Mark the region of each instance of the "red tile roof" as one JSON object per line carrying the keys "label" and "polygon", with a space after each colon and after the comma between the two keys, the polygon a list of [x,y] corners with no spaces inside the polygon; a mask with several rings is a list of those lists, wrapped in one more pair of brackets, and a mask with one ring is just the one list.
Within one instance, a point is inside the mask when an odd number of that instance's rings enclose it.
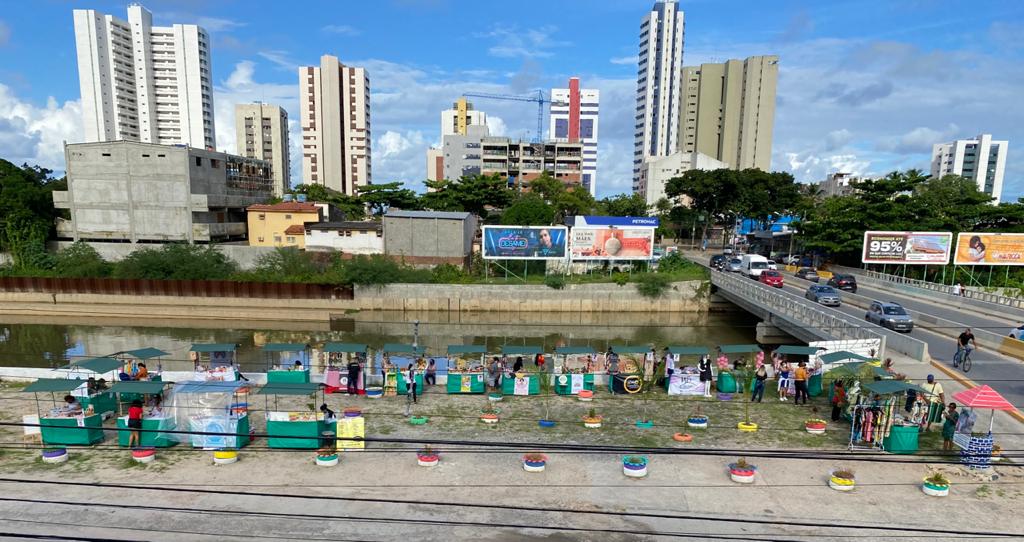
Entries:
{"label": "red tile roof", "polygon": [[318,208],[313,202],[283,202],[271,205],[263,204],[255,204],[248,207],[247,211],[282,212],[318,212]]}
{"label": "red tile roof", "polygon": [[290,235],[304,235],[305,231],[304,225],[300,224],[290,225],[285,231],[285,234]]}

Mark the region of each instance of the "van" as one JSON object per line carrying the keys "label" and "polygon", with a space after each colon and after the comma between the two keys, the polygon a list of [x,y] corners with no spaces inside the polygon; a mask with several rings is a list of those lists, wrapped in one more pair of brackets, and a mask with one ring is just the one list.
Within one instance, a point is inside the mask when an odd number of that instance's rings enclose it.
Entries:
{"label": "van", "polygon": [[765,270],[769,269],[768,259],[763,256],[755,254],[746,254],[742,256],[741,263],[741,273],[743,273],[750,278],[755,280],[759,279],[761,272]]}

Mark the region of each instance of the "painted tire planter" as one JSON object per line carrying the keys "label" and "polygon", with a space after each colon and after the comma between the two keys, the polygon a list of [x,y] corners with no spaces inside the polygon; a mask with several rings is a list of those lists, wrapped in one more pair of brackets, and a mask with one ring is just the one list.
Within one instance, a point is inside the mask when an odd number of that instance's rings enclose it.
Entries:
{"label": "painted tire planter", "polygon": [[827,423],[823,420],[809,420],[805,422],[805,429],[808,433],[820,435],[826,432]]}
{"label": "painted tire planter", "polygon": [[482,414],[479,419],[483,423],[491,425],[499,423],[499,416],[496,414]]}
{"label": "painted tire planter", "polygon": [[729,465],[730,478],[733,482],[745,484],[749,484],[754,482],[756,474],[756,466],[750,465],[746,467],[739,467],[734,463]]}
{"label": "painted tire planter", "polygon": [[737,427],[741,432],[756,432],[758,429],[758,425],[755,423],[738,422]]}
{"label": "painted tire planter", "polygon": [[691,434],[685,433],[675,433],[673,436],[673,440],[680,442],[691,442],[693,438]]}
{"label": "painted tire planter", "polygon": [[365,389],[365,397],[372,399],[379,399],[383,396],[383,392],[382,388],[378,387],[369,387]]}
{"label": "painted tire planter", "polygon": [[323,455],[317,455],[315,459],[315,465],[323,467],[332,467],[338,465],[339,461],[339,456],[336,452],[335,454]]}
{"label": "painted tire planter", "polygon": [[58,448],[56,449],[43,449],[41,453],[42,461],[51,464],[67,462],[69,455],[67,449],[63,448]]}
{"label": "painted tire planter", "polygon": [[503,400],[503,395],[496,393],[492,393],[488,395],[488,400],[492,402],[499,402]]}
{"label": "painted tire planter", "polygon": [[653,421],[637,421],[635,425],[636,425],[637,428],[644,429],[648,429],[653,428],[654,424]]}
{"label": "painted tire planter", "polygon": [[359,417],[363,415],[361,409],[354,407],[350,407],[343,410],[344,417],[350,418]]}
{"label": "painted tire planter", "polygon": [[622,458],[623,468],[623,474],[628,477],[637,478],[641,478],[647,475],[648,458],[641,456],[626,456]]}
{"label": "painted tire planter", "polygon": [[156,457],[156,449],[148,448],[146,449],[132,449],[131,454],[132,458],[135,462],[144,464],[153,462]]}
{"label": "painted tire planter", "polygon": [[726,393],[720,392],[718,393],[717,394],[717,399],[721,401],[731,401],[734,394],[730,393]]}
{"label": "painted tire planter", "polygon": [[439,455],[435,453],[429,454],[421,453],[417,453],[417,462],[419,466],[428,467],[434,467],[438,465],[439,461]]}
{"label": "painted tire planter", "polygon": [[938,484],[929,482],[927,478],[923,481],[922,490],[926,495],[934,497],[944,497],[948,496],[950,488],[950,484]]}
{"label": "painted tire planter", "polygon": [[590,417],[584,417],[583,420],[584,426],[587,428],[600,428],[602,423],[602,417],[597,416],[592,418]]}
{"label": "painted tire planter", "polygon": [[412,425],[423,425],[428,422],[428,418],[424,416],[413,416],[409,418],[409,423]]}
{"label": "painted tire planter", "polygon": [[838,477],[831,473],[828,484],[831,488],[838,491],[847,492],[855,489],[855,479]]}
{"label": "painted tire planter", "polygon": [[587,402],[591,402],[593,400],[594,392],[590,390],[581,390],[578,394],[579,401]]}
{"label": "painted tire planter", "polygon": [[238,461],[237,451],[231,450],[218,450],[213,452],[213,456],[214,464],[220,465],[231,464]]}
{"label": "painted tire planter", "polygon": [[548,428],[556,426],[556,422],[551,420],[539,420],[539,426],[544,428]]}
{"label": "painted tire planter", "polygon": [[705,429],[708,427],[708,416],[690,416],[687,421],[687,425],[692,428],[696,428]]}
{"label": "painted tire planter", "polygon": [[526,472],[543,472],[546,466],[547,456],[540,454],[529,454],[522,457],[523,467]]}

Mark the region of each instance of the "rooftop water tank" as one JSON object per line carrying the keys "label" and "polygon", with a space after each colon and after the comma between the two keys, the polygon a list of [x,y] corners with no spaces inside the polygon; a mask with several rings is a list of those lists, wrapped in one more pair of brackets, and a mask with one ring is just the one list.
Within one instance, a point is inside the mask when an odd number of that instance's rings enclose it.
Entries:
{"label": "rooftop water tank", "polygon": [[307,201],[307,195],[305,194],[297,194],[296,197],[296,201],[302,203]]}
{"label": "rooftop water tank", "polygon": [[291,194],[284,194],[282,198],[282,201],[285,202],[289,202],[293,201],[293,195]]}

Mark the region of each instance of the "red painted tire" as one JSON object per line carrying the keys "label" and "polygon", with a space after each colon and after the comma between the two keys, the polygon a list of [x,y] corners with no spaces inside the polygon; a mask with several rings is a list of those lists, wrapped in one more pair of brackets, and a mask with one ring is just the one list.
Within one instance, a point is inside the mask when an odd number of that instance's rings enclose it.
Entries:
{"label": "red painted tire", "polygon": [[145,457],[154,456],[156,451],[155,449],[134,449],[131,451],[132,457],[139,458]]}
{"label": "red painted tire", "polygon": [[681,442],[688,442],[692,441],[692,435],[685,433],[675,433],[673,436],[673,440]]}

